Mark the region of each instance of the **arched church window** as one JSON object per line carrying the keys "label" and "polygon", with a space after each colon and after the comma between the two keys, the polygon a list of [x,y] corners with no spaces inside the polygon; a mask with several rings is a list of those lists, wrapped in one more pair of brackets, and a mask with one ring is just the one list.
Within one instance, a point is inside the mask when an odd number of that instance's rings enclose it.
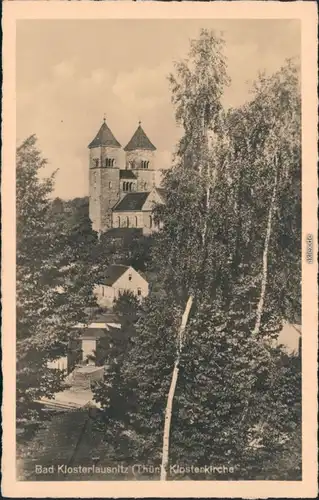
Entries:
{"label": "arched church window", "polygon": [[132,191],[132,187],[133,183],[131,182],[130,181],[129,187],[129,191]]}
{"label": "arched church window", "polygon": [[149,216],[149,227],[152,228],[152,224],[153,220],[152,222],[152,216]]}
{"label": "arched church window", "polygon": [[111,165],[114,166],[115,162],[115,159],[112,159],[111,161]]}
{"label": "arched church window", "polygon": [[127,215],[126,222],[127,227],[129,227],[129,218]]}
{"label": "arched church window", "polygon": [[118,216],[118,227],[121,227],[121,218],[122,217]]}
{"label": "arched church window", "polygon": [[112,188],[112,182],[110,180],[109,184],[109,188]]}
{"label": "arched church window", "polygon": [[94,165],[96,168],[99,167],[99,160],[100,159],[96,158],[92,161],[94,161]]}
{"label": "arched church window", "polygon": [[135,227],[138,227],[138,219],[136,215],[135,218]]}

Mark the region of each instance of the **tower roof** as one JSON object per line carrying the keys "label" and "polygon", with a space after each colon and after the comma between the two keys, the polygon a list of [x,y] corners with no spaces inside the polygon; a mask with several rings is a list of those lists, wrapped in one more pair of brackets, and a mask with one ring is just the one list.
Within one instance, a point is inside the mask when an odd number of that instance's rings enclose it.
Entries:
{"label": "tower roof", "polygon": [[149,150],[153,151],[157,149],[156,148],[151,142],[145,133],[142,127],[140,121],[137,129],[131,139],[128,143],[124,149],[126,151],[131,151],[139,149],[145,150]]}
{"label": "tower roof", "polygon": [[116,139],[111,131],[107,125],[105,119],[104,119],[103,123],[98,132],[96,136],[93,140],[89,145],[88,148],[93,148],[102,146],[106,146],[120,148],[121,146],[120,144]]}

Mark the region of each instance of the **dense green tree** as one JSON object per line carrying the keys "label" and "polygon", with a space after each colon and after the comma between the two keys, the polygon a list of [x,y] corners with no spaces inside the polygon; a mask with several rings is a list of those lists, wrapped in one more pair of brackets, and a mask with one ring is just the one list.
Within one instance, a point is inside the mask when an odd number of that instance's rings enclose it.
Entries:
{"label": "dense green tree", "polygon": [[89,247],[97,237],[90,229],[84,234],[78,227],[68,225],[64,213],[55,207],[62,207],[60,202],[52,204],[50,198],[54,184],[54,175],[49,178],[41,180],[38,175],[46,165],[46,161],[37,147],[35,136],[30,136],[17,148],[16,187],[17,213],[17,398],[17,427],[20,435],[25,436],[38,426],[40,418],[36,402],[43,396],[49,397],[62,388],[61,384],[64,373],[46,367],[48,362],[66,354],[68,343],[74,332],[73,325],[86,319],[85,308],[94,303],[92,287],[95,278],[88,263]]}
{"label": "dense green tree", "polygon": [[[279,463],[300,429],[300,366],[291,359],[289,369],[283,365],[281,351],[273,346],[283,321],[298,310],[300,299],[300,94],[297,67],[289,63],[270,78],[260,77],[253,90],[250,102],[240,109],[224,112],[221,99],[224,87],[228,82],[221,40],[204,30],[198,39],[192,42],[189,58],[177,64],[176,73],[171,79],[177,122],[185,129],[173,165],[165,176],[166,204],[155,209],[155,218],[164,225],[156,239],[152,254],[165,295],[151,298],[144,303],[144,313],[137,322],[135,336],[121,366],[122,385],[116,387],[121,395],[122,411],[111,388],[104,381],[99,396],[104,415],[108,415],[108,439],[112,439],[112,426],[117,428],[116,436],[126,436],[126,447],[135,459],[162,465],[162,480],[167,478],[168,464],[222,462],[229,456],[236,467],[236,477],[255,479],[274,453]],[[298,462],[293,471],[297,474],[300,468]]]}

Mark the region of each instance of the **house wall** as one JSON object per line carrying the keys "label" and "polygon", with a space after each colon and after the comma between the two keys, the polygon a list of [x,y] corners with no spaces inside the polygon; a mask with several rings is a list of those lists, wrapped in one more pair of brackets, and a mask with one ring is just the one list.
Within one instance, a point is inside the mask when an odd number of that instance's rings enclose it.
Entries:
{"label": "house wall", "polygon": [[68,366],[68,358],[65,356],[52,361],[49,361],[47,364],[48,368],[53,369],[63,370],[67,370]]}
{"label": "house wall", "polygon": [[[147,281],[138,273],[132,268],[129,268],[113,285],[115,292],[115,296],[116,298],[125,291],[129,291],[142,298],[146,297],[149,292],[149,286]],[[140,295],[138,294],[138,290],[140,290]]]}
{"label": "house wall", "polygon": [[108,307],[106,308],[112,307],[114,302],[115,296],[115,289],[110,286],[99,284],[94,287],[94,291],[93,292],[97,300],[98,305],[101,307]]}
{"label": "house wall", "polygon": [[96,350],[96,339],[82,339],[82,359],[83,361],[86,360],[89,355],[94,355],[94,351]]}
{"label": "house wall", "polygon": [[97,299],[98,304],[102,307],[112,307],[114,304],[114,300],[116,300],[120,295],[126,291],[132,292],[135,296],[143,298],[148,296],[149,290],[149,286],[147,281],[138,273],[133,269],[133,268],[129,268],[113,285],[114,286],[110,286],[99,284],[94,287],[94,293]]}

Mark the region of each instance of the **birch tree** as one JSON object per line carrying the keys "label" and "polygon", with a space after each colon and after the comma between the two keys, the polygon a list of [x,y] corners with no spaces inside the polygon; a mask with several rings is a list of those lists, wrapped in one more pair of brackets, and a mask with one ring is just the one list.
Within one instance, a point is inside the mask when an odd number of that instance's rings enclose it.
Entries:
{"label": "birch tree", "polygon": [[[299,373],[294,377],[284,376],[281,367],[281,353],[263,341],[277,336],[286,313],[283,298],[292,295],[298,300],[298,268],[300,237],[300,157],[297,70],[289,65],[271,78],[262,78],[248,103],[241,108],[224,113],[215,93],[206,91],[206,75],[200,64],[219,53],[209,33],[203,32],[199,40],[193,43],[190,58],[177,65],[175,77],[171,80],[178,121],[185,131],[177,150],[173,168],[165,175],[166,204],[156,208],[154,215],[164,226],[155,238],[152,259],[159,272],[157,280],[164,293],[158,298],[151,293],[144,305],[130,349],[121,366],[122,385],[116,386],[126,407],[118,407],[106,380],[99,393],[103,416],[116,415],[116,419],[107,418],[106,437],[112,441],[112,428],[126,436],[126,456],[135,463],[160,465],[162,480],[168,479],[168,465],[178,463],[202,465],[225,462],[225,457],[236,466],[236,478],[267,478],[270,472],[263,467],[274,452],[279,461],[284,448],[281,437],[297,430],[300,411],[298,396]],[[202,115],[202,100],[207,99],[207,108],[219,111]],[[211,41],[212,52],[204,50],[204,57],[200,58],[200,46],[206,47],[207,40]],[[282,127],[281,120],[289,121],[289,112],[294,118],[289,127]],[[221,80],[226,84],[225,64],[221,63]],[[257,426],[265,422],[262,440]],[[284,277],[290,277],[291,287],[285,283]],[[284,98],[289,109],[286,120]],[[253,334],[258,319],[258,334]],[[257,440],[261,448],[251,446]],[[209,65],[208,75],[214,72]]]}
{"label": "birch tree", "polygon": [[[163,249],[169,241],[168,265],[165,272],[176,277],[176,285],[173,290],[180,297],[183,310],[180,326],[176,335],[176,356],[165,410],[161,470],[161,480],[166,480],[169,460],[169,442],[173,402],[179,370],[180,356],[183,348],[185,332],[192,309],[200,299],[201,292],[205,286],[205,279],[209,257],[209,241],[212,235],[212,224],[213,192],[223,167],[223,155],[226,144],[224,121],[224,112],[221,102],[224,88],[229,82],[226,71],[226,65],[223,49],[224,42],[213,33],[202,30],[198,39],[191,42],[189,58],[176,64],[176,74],[170,76],[172,91],[172,100],[176,107],[176,121],[184,128],[184,135],[180,142],[171,175],[166,177],[165,186],[168,193],[168,202],[159,216],[164,228],[158,248]],[[173,232],[177,243],[171,241]],[[172,218],[172,211],[177,209],[177,213]]]}

